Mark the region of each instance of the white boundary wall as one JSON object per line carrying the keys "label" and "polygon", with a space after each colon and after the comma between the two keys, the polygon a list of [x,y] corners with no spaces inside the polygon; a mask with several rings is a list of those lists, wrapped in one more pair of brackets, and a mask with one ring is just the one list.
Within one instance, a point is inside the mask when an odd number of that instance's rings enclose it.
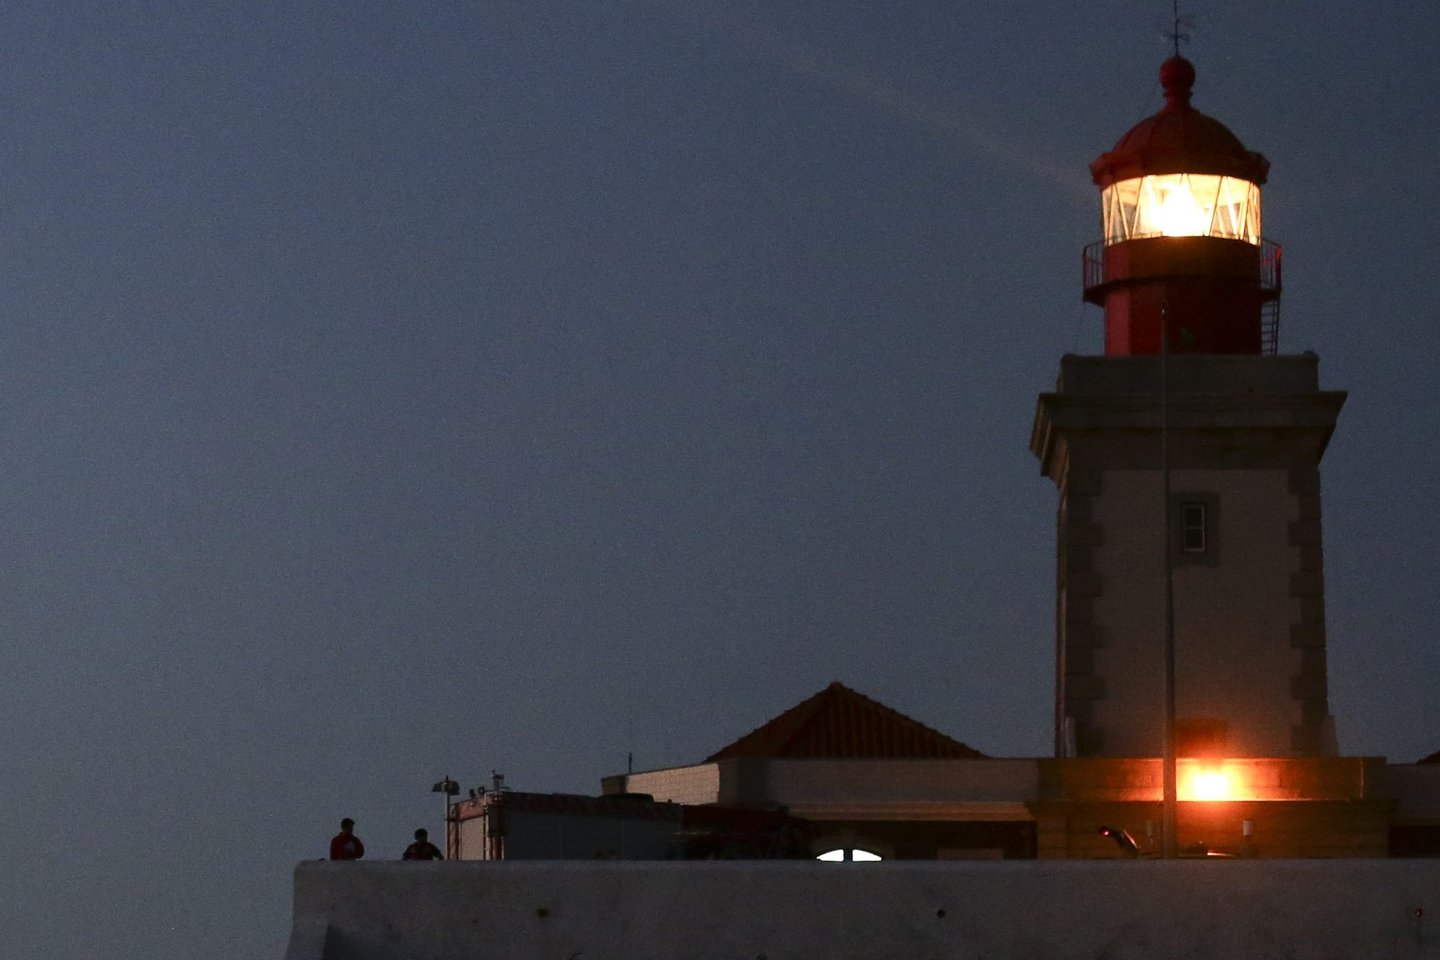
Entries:
{"label": "white boundary wall", "polygon": [[1440,960],[1440,860],[1214,861],[1018,861],[977,863],[893,862],[871,864],[759,861],[665,863],[611,862],[301,863],[295,873],[294,926],[286,960],[979,960],[1173,960]]}

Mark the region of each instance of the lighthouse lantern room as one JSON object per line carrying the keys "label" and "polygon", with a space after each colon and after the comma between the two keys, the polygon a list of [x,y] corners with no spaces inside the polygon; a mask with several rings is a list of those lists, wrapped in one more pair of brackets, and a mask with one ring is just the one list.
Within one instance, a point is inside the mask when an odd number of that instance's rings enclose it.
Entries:
{"label": "lighthouse lantern room", "polygon": [[1176,55],[1161,65],[1160,78],[1166,97],[1165,107],[1130,130],[1113,148],[1090,164],[1094,182],[1101,188],[1103,239],[1085,249],[1085,299],[1105,307],[1107,355],[1157,354],[1163,349],[1177,353],[1252,354],[1275,352],[1280,288],[1280,248],[1261,236],[1261,192],[1270,164],[1262,155],[1249,150],[1221,123],[1195,110],[1190,103],[1196,71],[1189,61]]}

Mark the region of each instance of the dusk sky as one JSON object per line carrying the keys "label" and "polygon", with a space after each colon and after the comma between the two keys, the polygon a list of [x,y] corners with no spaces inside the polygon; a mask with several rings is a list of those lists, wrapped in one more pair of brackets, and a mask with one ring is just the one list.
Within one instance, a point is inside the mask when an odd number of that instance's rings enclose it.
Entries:
{"label": "dusk sky", "polygon": [[[1167,2],[668,2],[664,0],[282,3],[17,0],[0,12],[0,638],[0,792],[0,955],[33,959],[280,960],[288,933],[293,864],[323,854],[341,816],[353,816],[373,858],[397,858],[415,826],[441,829],[432,783],[448,773],[468,789],[500,769],[514,789],[597,793],[603,774],[694,762],[837,679],[993,756],[1041,756],[1051,749],[1055,491],[1027,449],[1036,393],[1052,388],[1061,354],[1102,352],[1102,311],[1081,302],[1080,248],[1100,235],[1099,204],[1086,165],[1159,104]],[[1440,31],[1433,2],[1283,2],[1194,4],[1195,104],[1272,160],[1263,231],[1286,250],[1280,350],[1319,352],[1323,386],[1351,392],[1324,464],[1331,699],[1342,751],[1408,762],[1440,748],[1440,593],[1435,586],[1440,419]]]}

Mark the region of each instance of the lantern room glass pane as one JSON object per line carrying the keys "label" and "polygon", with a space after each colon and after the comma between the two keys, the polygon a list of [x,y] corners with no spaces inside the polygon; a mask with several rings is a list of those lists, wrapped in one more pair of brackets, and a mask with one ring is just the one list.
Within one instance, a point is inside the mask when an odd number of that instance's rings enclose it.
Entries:
{"label": "lantern room glass pane", "polygon": [[1237,239],[1256,245],[1260,243],[1260,191],[1256,184],[1238,178],[1213,175],[1180,173],[1148,176],[1121,181],[1106,187],[1102,195],[1104,234],[1107,244],[1148,237],[1167,236],[1210,236]]}

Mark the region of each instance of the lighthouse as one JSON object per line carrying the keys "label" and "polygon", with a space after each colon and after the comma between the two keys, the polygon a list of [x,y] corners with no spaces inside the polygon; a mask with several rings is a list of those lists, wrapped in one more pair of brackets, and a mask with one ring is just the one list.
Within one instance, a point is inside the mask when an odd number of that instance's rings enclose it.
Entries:
{"label": "lighthouse", "polygon": [[[1165,746],[1167,672],[1173,679],[1173,745],[1181,758],[1317,758],[1336,755],[1327,681],[1320,464],[1346,395],[1319,387],[1318,358],[1312,353],[1287,355],[1279,351],[1280,247],[1262,236],[1262,194],[1270,162],[1191,104],[1197,71],[1177,54],[1159,70],[1166,103],[1089,165],[1101,202],[1101,238],[1083,251],[1083,298],[1104,309],[1103,353],[1062,357],[1056,388],[1038,399],[1030,446],[1057,490],[1055,750],[1059,757],[1157,757]],[[1173,670],[1166,670],[1166,636],[1172,637]]]}

